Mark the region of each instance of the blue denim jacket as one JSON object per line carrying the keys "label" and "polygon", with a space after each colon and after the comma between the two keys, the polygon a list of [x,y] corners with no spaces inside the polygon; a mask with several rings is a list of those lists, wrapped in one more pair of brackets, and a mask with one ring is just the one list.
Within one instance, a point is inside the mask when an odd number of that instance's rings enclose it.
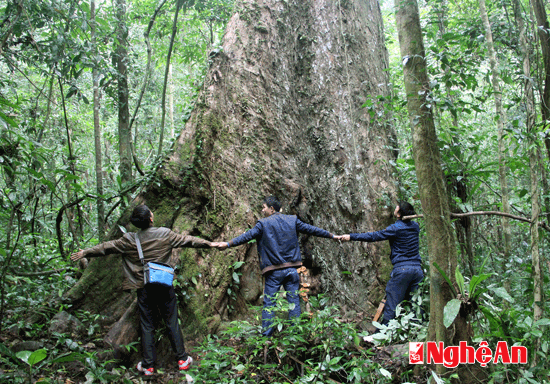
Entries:
{"label": "blue denim jacket", "polygon": [[389,240],[391,251],[390,259],[394,267],[408,265],[417,266],[421,266],[421,258],[419,252],[419,227],[418,223],[413,221],[405,222],[398,219],[395,223],[380,231],[364,233],[356,233],[350,234],[350,239],[360,241],[373,242]]}
{"label": "blue denim jacket", "polygon": [[257,249],[262,273],[290,266],[301,266],[301,256],[298,238],[298,233],[305,233],[319,237],[332,238],[333,236],[330,232],[302,222],[295,215],[286,215],[279,213],[275,213],[258,221],[253,228],[241,235],[229,241],[229,247],[236,246],[246,243],[253,239],[257,240]]}

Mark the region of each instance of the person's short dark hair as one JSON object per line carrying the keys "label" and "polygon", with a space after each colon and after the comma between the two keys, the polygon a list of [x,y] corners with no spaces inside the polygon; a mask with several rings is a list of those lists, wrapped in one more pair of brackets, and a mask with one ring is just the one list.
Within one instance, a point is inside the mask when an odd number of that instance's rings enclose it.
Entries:
{"label": "person's short dark hair", "polygon": [[416,215],[416,213],[413,206],[409,203],[405,201],[401,201],[398,203],[399,209],[399,213],[401,217],[408,216]]}
{"label": "person's short dark hair", "polygon": [[269,196],[264,199],[264,203],[266,204],[268,208],[271,207],[273,207],[276,212],[280,212],[281,206],[281,204],[278,199],[274,196]]}
{"label": "person's short dark hair", "polygon": [[151,226],[151,221],[152,213],[150,209],[146,205],[142,204],[135,207],[130,218],[130,222],[136,227],[141,229],[145,229]]}

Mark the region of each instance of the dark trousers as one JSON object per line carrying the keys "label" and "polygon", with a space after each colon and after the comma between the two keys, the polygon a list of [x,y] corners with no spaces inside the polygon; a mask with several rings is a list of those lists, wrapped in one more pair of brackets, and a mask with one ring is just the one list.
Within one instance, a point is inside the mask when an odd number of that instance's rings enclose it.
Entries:
{"label": "dark trousers", "polygon": [[178,322],[178,317],[177,300],[173,286],[166,286],[159,284],[147,284],[145,287],[137,290],[138,304],[141,325],[143,354],[142,367],[146,369],[153,367],[156,360],[155,342],[154,338],[155,328],[155,319],[159,317],[163,319],[167,327],[169,340],[176,355],[176,360],[187,360],[187,354],[184,346],[183,337]]}
{"label": "dark trousers", "polygon": [[417,290],[424,277],[424,276],[421,266],[403,266],[401,267],[395,267],[392,271],[386,287],[386,303],[384,308],[382,324],[387,325],[389,321],[395,317],[395,310],[398,304],[405,300],[410,300],[412,293]]}
{"label": "dark trousers", "polygon": [[265,274],[264,301],[264,307],[262,313],[262,335],[270,337],[274,330],[272,326],[274,314],[273,309],[276,304],[275,299],[276,294],[282,285],[286,292],[287,300],[291,306],[289,313],[289,319],[300,317],[301,312],[300,305],[300,301],[298,293],[300,280],[299,274],[294,267],[271,271]]}

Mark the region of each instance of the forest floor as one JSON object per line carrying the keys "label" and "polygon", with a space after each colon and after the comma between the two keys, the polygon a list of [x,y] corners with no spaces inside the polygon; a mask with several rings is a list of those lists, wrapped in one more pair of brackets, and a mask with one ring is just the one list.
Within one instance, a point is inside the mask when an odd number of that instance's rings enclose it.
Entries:
{"label": "forest floor", "polygon": [[[91,343],[85,345],[87,354],[95,357],[95,371],[90,375],[91,370],[90,361],[86,362],[78,360],[60,363],[40,369],[34,370],[32,376],[32,383],[51,382],[70,384],[80,384],[96,382],[105,382],[136,383],[145,382],[159,384],[194,383],[194,377],[197,371],[201,369],[201,361],[203,357],[200,340],[186,340],[186,347],[194,360],[192,369],[188,372],[180,372],[175,363],[156,369],[153,377],[146,377],[136,370],[135,365],[124,367],[112,362],[106,361],[102,362],[100,357],[106,354],[106,350]],[[376,347],[369,343],[361,342],[357,350],[370,349],[373,362],[377,363],[393,375],[395,383],[400,383],[399,377],[407,370],[411,370],[411,366],[404,363],[406,354],[408,357],[408,345],[404,344],[380,347]],[[242,351],[242,342],[239,338],[219,339],[220,346],[234,348],[242,353],[241,359],[251,360],[253,356],[247,356],[247,353]],[[281,348],[265,348],[263,357],[264,361],[276,364],[281,364]],[[15,370],[0,366],[0,377],[27,377],[29,373],[22,370]],[[16,337],[4,334],[0,337],[0,341],[5,345],[13,345],[19,341]],[[304,363],[292,356],[287,355],[287,359],[293,359],[297,366]],[[420,384],[427,381],[421,377],[417,377],[416,383]],[[35,342],[47,344],[44,339],[40,339]],[[339,382],[332,379],[333,384]],[[9,380],[5,382],[17,382]]]}
{"label": "forest floor", "polygon": [[[159,362],[152,377],[146,377],[135,368],[138,361],[126,361],[124,365],[111,359],[112,355],[103,340],[108,330],[106,326],[96,329],[92,339],[75,335],[51,335],[43,331],[30,334],[19,331],[19,333],[5,332],[0,336],[0,343],[16,351],[25,346],[24,350],[44,349],[48,356],[44,361],[38,362],[32,367],[26,366],[16,359],[0,361],[0,383],[61,383],[65,384],[120,383],[124,384],[146,382],[162,384],[189,383],[198,383],[202,381],[199,377],[204,376],[204,370],[212,369],[212,356],[224,364],[228,373],[232,369],[231,376],[239,383],[279,382],[278,371],[283,367],[292,369],[297,378],[304,374],[304,367],[312,367],[313,361],[318,361],[321,356],[313,357],[311,350],[322,350],[323,338],[310,339],[307,351],[297,355],[290,349],[285,351],[284,342],[285,335],[276,333],[271,342],[259,337],[248,339],[247,335],[234,337],[227,333],[223,336],[215,337],[216,351],[222,351],[213,353],[210,345],[203,339],[185,339],[186,349],[194,360],[192,368],[186,372],[180,372],[174,361]],[[376,346],[361,339],[358,343],[346,343],[341,356],[368,357],[369,365],[376,366],[388,372],[392,377],[382,381],[388,383],[413,382],[419,384],[426,383],[430,371],[425,367],[409,365],[408,355],[408,343],[380,346]],[[338,324],[357,329],[361,328],[357,322],[365,316],[357,316],[352,319],[340,319]],[[159,354],[171,355],[166,339],[163,346],[159,346]],[[340,374],[326,382],[333,383],[344,383],[345,374]],[[55,361],[72,352],[77,356],[69,361]],[[139,359],[138,346],[134,345],[133,359]],[[240,371],[234,368],[242,362],[247,368]],[[325,336],[341,338],[334,333],[330,333]]]}

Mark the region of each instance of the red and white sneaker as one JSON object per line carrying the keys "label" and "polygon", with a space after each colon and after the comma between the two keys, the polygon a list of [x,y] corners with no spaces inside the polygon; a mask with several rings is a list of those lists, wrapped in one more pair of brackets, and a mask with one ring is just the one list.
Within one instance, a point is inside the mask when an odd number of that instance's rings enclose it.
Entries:
{"label": "red and white sneaker", "polygon": [[142,367],[142,362],[140,361],[137,365],[137,367],[136,367],[138,371],[143,373],[146,376],[152,376],[154,373],[154,368],[152,367],[147,369]]}
{"label": "red and white sneaker", "polygon": [[189,357],[185,360],[179,360],[178,362],[179,370],[181,371],[188,370],[191,366],[193,362],[193,360],[191,356],[187,356]]}

